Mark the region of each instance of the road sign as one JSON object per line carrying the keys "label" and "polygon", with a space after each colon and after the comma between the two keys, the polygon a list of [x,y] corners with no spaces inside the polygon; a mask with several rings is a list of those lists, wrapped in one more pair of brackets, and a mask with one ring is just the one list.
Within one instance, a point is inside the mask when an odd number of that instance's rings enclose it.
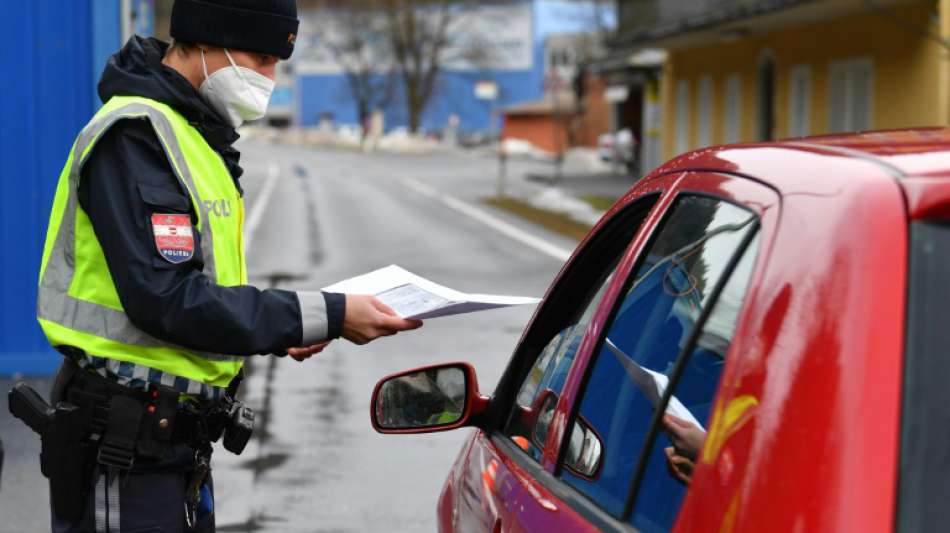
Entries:
{"label": "road sign", "polygon": [[497,83],[490,80],[477,81],[474,88],[475,98],[482,100],[497,100],[499,91]]}

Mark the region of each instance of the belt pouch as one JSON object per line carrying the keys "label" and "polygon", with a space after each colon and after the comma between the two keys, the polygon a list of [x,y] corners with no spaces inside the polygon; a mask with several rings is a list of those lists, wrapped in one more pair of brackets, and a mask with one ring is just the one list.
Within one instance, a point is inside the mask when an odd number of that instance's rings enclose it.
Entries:
{"label": "belt pouch", "polygon": [[99,448],[98,464],[123,470],[127,470],[131,468],[134,462],[136,443],[144,410],[142,404],[135,399],[126,396],[116,395],[110,399],[108,419],[106,430]]}
{"label": "belt pouch", "polygon": [[143,417],[136,451],[143,457],[158,460],[162,458],[170,443],[178,409],[178,402],[179,392],[169,388],[159,387],[153,389],[147,393],[148,401],[146,408],[146,412]]}

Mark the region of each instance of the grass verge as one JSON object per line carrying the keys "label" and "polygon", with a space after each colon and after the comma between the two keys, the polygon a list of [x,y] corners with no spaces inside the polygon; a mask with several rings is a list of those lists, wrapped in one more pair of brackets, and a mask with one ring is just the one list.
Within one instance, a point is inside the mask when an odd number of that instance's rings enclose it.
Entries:
{"label": "grass verge", "polygon": [[488,204],[506,211],[554,232],[579,241],[583,239],[589,231],[590,227],[569,217],[563,213],[537,208],[519,199],[508,197],[488,197],[483,200]]}
{"label": "grass verge", "polygon": [[606,196],[594,195],[585,195],[580,198],[598,211],[607,211],[616,203],[617,199]]}

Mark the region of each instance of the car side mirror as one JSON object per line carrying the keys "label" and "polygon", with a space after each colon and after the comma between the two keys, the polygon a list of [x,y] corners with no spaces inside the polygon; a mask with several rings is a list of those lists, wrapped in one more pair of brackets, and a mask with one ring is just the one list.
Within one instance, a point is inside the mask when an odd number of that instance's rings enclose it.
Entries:
{"label": "car side mirror", "polygon": [[564,464],[567,469],[577,475],[594,481],[599,475],[602,466],[603,450],[603,440],[586,420],[579,416],[572,429],[570,438],[567,443],[567,451],[564,458]]}
{"label": "car side mirror", "polygon": [[379,381],[374,390],[371,405],[371,422],[377,432],[386,434],[401,433],[424,433],[449,430],[474,424],[472,420],[487,409],[489,399],[479,393],[475,369],[467,363],[460,362],[424,367],[388,376]]}

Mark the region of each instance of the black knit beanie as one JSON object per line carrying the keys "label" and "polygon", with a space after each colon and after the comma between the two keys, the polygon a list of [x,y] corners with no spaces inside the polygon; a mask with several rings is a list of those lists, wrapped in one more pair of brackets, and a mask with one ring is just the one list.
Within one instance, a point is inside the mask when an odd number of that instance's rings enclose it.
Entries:
{"label": "black knit beanie", "polygon": [[296,39],[299,22],[297,18],[296,0],[175,0],[172,12],[170,28],[171,37],[182,42],[198,43],[272,55],[287,59],[291,56]]}

